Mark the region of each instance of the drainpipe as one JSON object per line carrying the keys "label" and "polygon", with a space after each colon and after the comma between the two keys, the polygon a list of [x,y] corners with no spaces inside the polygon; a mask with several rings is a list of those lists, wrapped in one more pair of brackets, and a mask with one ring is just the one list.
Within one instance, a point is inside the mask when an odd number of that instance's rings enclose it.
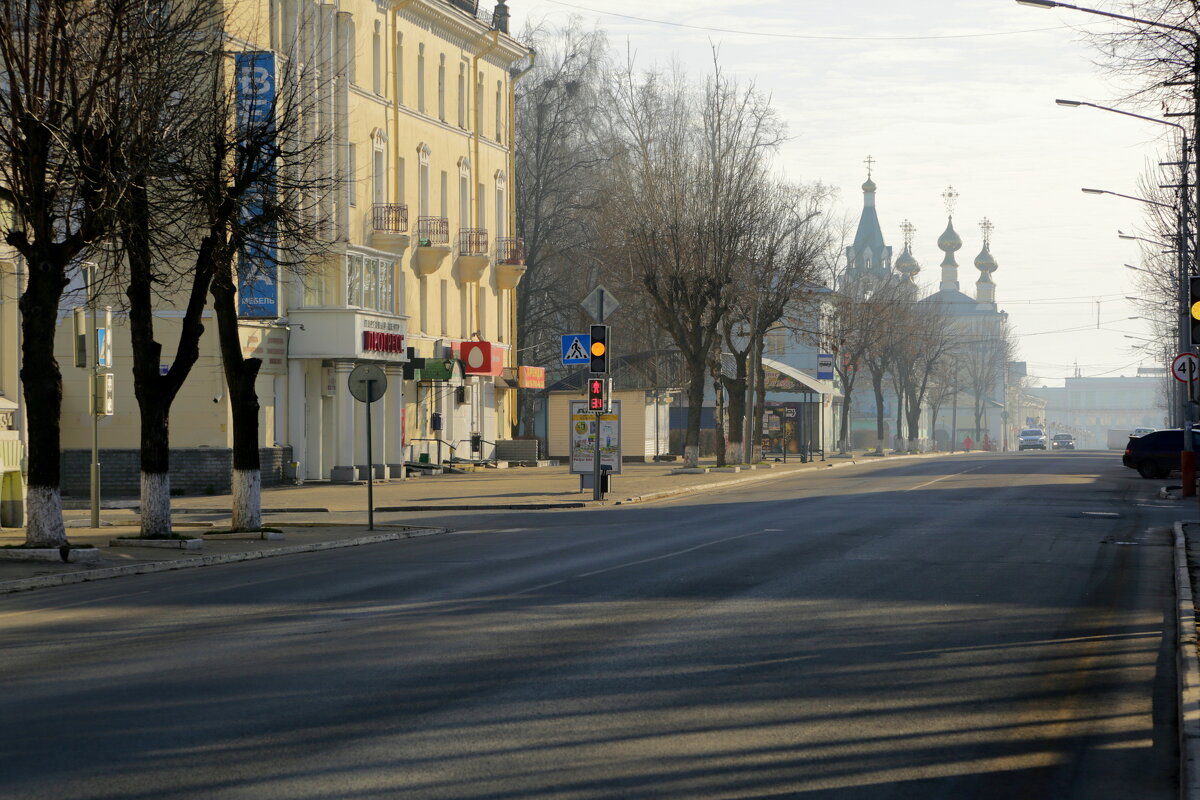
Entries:
{"label": "drainpipe", "polygon": [[[506,200],[509,205],[509,234],[516,237],[519,231],[517,227],[516,204],[517,178],[515,166],[515,87],[518,81],[533,69],[536,61],[536,51],[529,49],[528,54],[529,63],[525,68],[509,77],[507,96],[508,104],[508,175],[510,176]],[[512,289],[509,298],[510,313],[509,326],[509,338],[510,346],[509,355],[510,367],[517,369],[517,319],[518,311],[516,290]],[[510,429],[515,428],[519,421],[518,414],[518,403],[510,403],[509,420]]]}

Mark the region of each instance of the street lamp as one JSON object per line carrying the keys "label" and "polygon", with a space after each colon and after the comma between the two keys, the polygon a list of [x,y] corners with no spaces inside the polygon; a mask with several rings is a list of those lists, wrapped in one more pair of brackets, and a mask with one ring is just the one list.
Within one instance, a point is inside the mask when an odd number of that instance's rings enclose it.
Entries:
{"label": "street lamp", "polygon": [[1084,193],[1096,195],[1109,195],[1126,199],[1134,200],[1143,203],[1177,211],[1176,205],[1161,202],[1126,194],[1119,193],[1108,190],[1084,187],[1080,189]]}

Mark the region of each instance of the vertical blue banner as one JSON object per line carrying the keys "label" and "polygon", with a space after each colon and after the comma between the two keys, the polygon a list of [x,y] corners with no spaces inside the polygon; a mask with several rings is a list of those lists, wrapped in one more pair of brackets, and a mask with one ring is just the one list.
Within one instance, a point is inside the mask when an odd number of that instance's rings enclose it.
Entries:
{"label": "vertical blue banner", "polygon": [[274,54],[270,52],[243,52],[235,55],[235,70],[237,127],[245,149],[238,155],[239,168],[257,171],[262,175],[247,193],[241,212],[241,223],[253,229],[238,254],[238,279],[239,317],[272,318],[278,316],[278,294],[277,229],[274,223],[255,222],[263,216],[268,200],[275,192],[275,173],[274,110],[276,98],[276,75]]}

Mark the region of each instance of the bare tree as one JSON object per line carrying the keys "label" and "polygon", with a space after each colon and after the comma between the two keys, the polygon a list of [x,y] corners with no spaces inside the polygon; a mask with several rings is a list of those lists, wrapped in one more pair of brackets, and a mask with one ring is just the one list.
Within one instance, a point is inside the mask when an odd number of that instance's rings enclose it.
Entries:
{"label": "bare tree", "polygon": [[612,111],[625,144],[614,174],[610,198],[621,221],[613,250],[628,257],[654,304],[657,320],[671,336],[688,370],[688,420],[684,447],[685,463],[698,463],[700,423],[709,356],[719,337],[718,325],[732,303],[730,286],[738,264],[743,260],[761,198],[759,192],[768,158],[782,140],[782,129],[768,101],[751,88],[742,89],[725,76],[714,58],[714,71],[699,93],[678,73],[636,75],[630,63],[614,83]]}
{"label": "bare tree", "polygon": [[27,545],[62,546],[68,544],[61,515],[59,447],[63,379],[53,351],[59,305],[75,259],[114,232],[115,210],[129,189],[127,166],[139,157],[131,149],[137,142],[135,114],[144,65],[156,46],[156,23],[169,16],[170,4],[143,0],[108,0],[92,3],[46,0],[35,3],[8,2],[0,8],[0,42],[4,87],[0,95],[0,142],[7,156],[0,160],[0,193],[14,210],[14,220],[4,237],[26,262],[28,281],[19,302],[23,338],[20,373],[26,400],[29,443]]}
{"label": "bare tree", "polygon": [[[756,410],[746,408],[747,386],[752,363],[757,365],[757,374],[761,374],[761,356],[766,333],[782,321],[802,290],[813,283],[830,245],[830,230],[822,221],[823,210],[832,196],[831,189],[821,184],[787,184],[764,180],[756,216],[750,220],[752,228],[746,239],[744,258],[738,265],[734,280],[737,285],[729,312],[721,322],[723,345],[733,358],[734,375],[721,375],[722,383],[729,396],[729,449],[731,458],[737,458],[743,445],[744,415],[753,412],[756,430],[761,430],[762,402],[755,403]],[[762,441],[760,434],[751,441]]]}
{"label": "bare tree", "polygon": [[1015,355],[1015,343],[1006,322],[1002,321],[992,329],[976,327],[965,332],[965,337],[960,342],[959,369],[963,387],[972,394],[975,441],[980,443],[984,428],[984,418],[989,401],[993,400],[993,395],[1001,385],[1003,370]]}
{"label": "bare tree", "polygon": [[896,377],[898,397],[902,399],[907,433],[907,450],[912,453],[918,450],[920,416],[927,399],[932,403],[939,371],[955,354],[956,340],[954,331],[944,311],[933,304],[920,304],[909,303],[901,307],[899,333],[893,352],[893,370]]}
{"label": "bare tree", "polygon": [[[612,148],[606,140],[604,93],[607,77],[606,41],[601,30],[586,30],[575,17],[562,28],[531,28],[521,36],[539,55],[534,67],[516,87],[516,208],[518,232],[524,238],[526,271],[517,298],[517,332],[523,349],[522,363],[554,369],[558,364],[558,336],[584,323],[578,303],[594,285],[599,268],[596,252],[596,221],[597,195],[602,183],[597,172],[606,164]],[[532,431],[535,408],[533,393],[521,392],[519,416],[527,433]]]}

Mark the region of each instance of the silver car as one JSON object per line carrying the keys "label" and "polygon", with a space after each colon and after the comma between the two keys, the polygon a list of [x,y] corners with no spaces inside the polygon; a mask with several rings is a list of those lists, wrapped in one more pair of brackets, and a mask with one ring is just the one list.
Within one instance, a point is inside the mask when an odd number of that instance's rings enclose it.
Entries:
{"label": "silver car", "polygon": [[1018,449],[1021,451],[1028,449],[1036,449],[1047,450],[1047,438],[1045,433],[1042,429],[1034,428],[1029,428],[1021,431],[1018,440]]}

